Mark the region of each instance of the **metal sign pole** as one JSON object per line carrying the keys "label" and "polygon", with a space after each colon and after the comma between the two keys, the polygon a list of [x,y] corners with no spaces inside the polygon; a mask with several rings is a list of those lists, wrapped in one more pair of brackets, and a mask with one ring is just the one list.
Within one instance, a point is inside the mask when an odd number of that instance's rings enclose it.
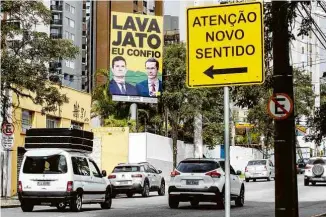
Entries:
{"label": "metal sign pole", "polygon": [[224,118],[225,130],[224,134],[225,142],[224,141],[225,147],[225,190],[224,194],[225,202],[225,217],[230,217],[230,155],[229,140],[230,142],[229,135],[229,87],[225,86],[227,87],[224,87]]}

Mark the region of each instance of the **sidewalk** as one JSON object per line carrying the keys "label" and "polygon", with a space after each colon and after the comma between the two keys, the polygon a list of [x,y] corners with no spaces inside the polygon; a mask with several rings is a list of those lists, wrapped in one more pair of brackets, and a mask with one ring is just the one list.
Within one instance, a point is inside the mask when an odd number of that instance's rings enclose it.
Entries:
{"label": "sidewalk", "polygon": [[18,197],[10,197],[12,198],[4,199],[6,198],[1,198],[0,207],[3,208],[10,208],[19,207],[20,205],[20,200],[19,202]]}

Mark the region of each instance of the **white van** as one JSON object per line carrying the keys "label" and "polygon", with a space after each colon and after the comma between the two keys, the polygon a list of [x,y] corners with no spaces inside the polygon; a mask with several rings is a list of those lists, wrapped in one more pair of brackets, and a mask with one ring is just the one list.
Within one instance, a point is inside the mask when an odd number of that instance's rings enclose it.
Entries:
{"label": "white van", "polygon": [[102,209],[107,209],[111,208],[112,199],[111,198],[112,192],[110,183],[106,176],[106,172],[104,169],[101,173],[95,162],[84,151],[62,149],[58,148],[38,148],[26,152],[23,160],[19,177],[19,185],[18,189],[21,208],[24,212],[31,212],[35,205],[45,205],[56,206],[58,210],[63,211],[68,205],[72,211],[82,211],[82,204],[100,203]]}

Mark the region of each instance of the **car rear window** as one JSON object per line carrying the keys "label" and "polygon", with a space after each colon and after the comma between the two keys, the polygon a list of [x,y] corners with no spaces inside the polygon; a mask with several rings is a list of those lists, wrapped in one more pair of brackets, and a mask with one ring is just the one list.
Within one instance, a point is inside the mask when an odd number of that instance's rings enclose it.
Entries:
{"label": "car rear window", "polygon": [[140,172],[140,166],[118,166],[114,168],[113,173],[126,172]]}
{"label": "car rear window", "polygon": [[220,167],[218,163],[213,161],[204,161],[206,162],[200,161],[183,161],[185,162],[180,162],[177,168],[178,171],[185,173],[201,173],[211,171],[216,169]]}
{"label": "car rear window", "polygon": [[259,165],[266,165],[266,160],[256,160],[254,161],[250,161],[248,162],[248,166]]}
{"label": "car rear window", "polygon": [[325,165],[326,164],[325,160],[321,159],[310,159],[308,163],[308,164],[312,164],[310,165],[315,164],[320,164]]}
{"label": "car rear window", "polygon": [[67,171],[67,164],[65,156],[61,155],[53,155],[51,156],[46,156],[38,157],[30,156],[26,157],[26,159],[23,168],[23,173],[30,174],[59,174],[66,173]]}

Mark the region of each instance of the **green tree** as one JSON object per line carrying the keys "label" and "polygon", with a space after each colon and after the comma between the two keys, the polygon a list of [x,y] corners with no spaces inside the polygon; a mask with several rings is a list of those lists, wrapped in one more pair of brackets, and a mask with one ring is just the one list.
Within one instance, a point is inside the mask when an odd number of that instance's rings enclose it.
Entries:
{"label": "green tree", "polygon": [[[35,27],[39,25],[49,25],[51,20],[51,11],[47,9],[43,3],[39,1],[8,0],[1,2],[1,10],[2,14],[1,27],[1,89],[11,91],[17,95],[18,101],[22,98],[30,98],[35,104],[42,105],[42,113],[54,111],[64,103],[68,102],[67,96],[60,93],[58,87],[49,82],[49,78],[56,81],[60,89],[61,85],[57,75],[49,74],[48,66],[49,62],[64,59],[74,59],[78,53],[78,48],[73,45],[71,41],[60,39],[51,39],[47,33],[37,31]],[[10,101],[6,91],[1,91],[1,104],[4,106],[1,112],[4,122],[12,116],[6,112],[8,107],[12,106],[16,107],[20,105],[13,105]],[[23,38],[20,40],[13,40],[18,38]]]}

